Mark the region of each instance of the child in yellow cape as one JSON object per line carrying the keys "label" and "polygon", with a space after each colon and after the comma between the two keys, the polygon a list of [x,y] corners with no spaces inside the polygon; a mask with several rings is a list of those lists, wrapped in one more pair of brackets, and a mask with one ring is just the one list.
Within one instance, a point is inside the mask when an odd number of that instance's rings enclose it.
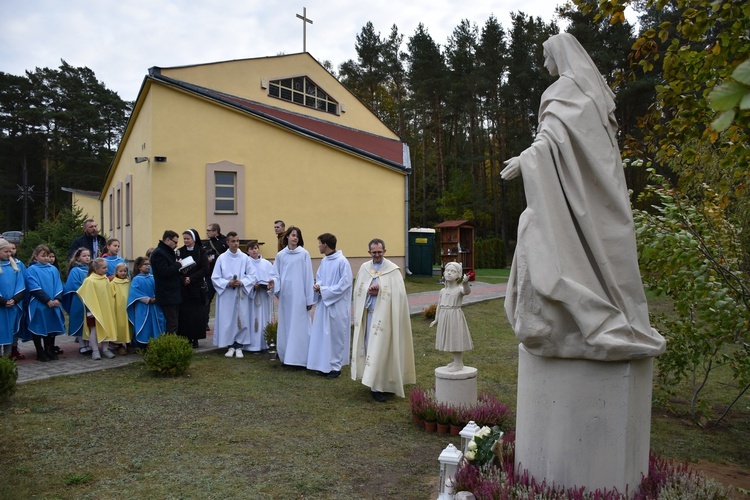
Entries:
{"label": "child in yellow cape", "polygon": [[118,349],[118,354],[122,355],[127,354],[126,344],[130,343],[132,337],[130,324],[128,320],[127,311],[127,305],[131,281],[128,275],[128,268],[126,263],[122,262],[116,265],[114,275],[111,279],[110,286],[114,293],[114,314],[117,340],[115,341],[120,345]]}
{"label": "child in yellow cape", "polygon": [[107,277],[107,261],[101,258],[96,258],[90,264],[89,274],[77,291],[78,295],[85,306],[87,316],[84,325],[83,337],[89,340],[92,351],[92,360],[100,360],[102,355],[110,359],[116,356],[102,344],[106,341],[117,341],[115,318],[115,307],[114,292]]}

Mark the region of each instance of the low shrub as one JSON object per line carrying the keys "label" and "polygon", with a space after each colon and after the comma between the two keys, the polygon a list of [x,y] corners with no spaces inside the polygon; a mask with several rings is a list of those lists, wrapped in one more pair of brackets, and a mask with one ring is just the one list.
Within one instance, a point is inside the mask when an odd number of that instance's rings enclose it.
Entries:
{"label": "low shrub", "polygon": [[278,323],[275,321],[270,321],[264,329],[264,336],[266,341],[266,345],[270,347],[276,346],[277,338],[277,333]]}
{"label": "low shrub", "polygon": [[423,317],[428,320],[431,321],[435,319],[437,308],[437,304],[432,304],[423,310],[422,313]]}
{"label": "low shrub", "polygon": [[156,338],[152,338],[149,343],[143,358],[147,368],[160,374],[166,375],[177,376],[184,374],[189,367],[194,355],[190,341],[186,338],[173,334],[165,334]]}
{"label": "low shrub", "polygon": [[428,391],[418,386],[410,391],[408,400],[412,414],[416,416],[417,419],[421,420],[425,420],[425,414],[428,407],[432,404],[431,402],[434,398],[432,391]]}
{"label": "low shrub", "polygon": [[454,420],[455,412],[455,406],[448,403],[438,403],[436,407],[436,419],[437,423],[442,424],[450,424]]}
{"label": "low shrub", "polygon": [[498,427],[503,430],[511,429],[513,422],[513,416],[511,410],[494,396],[488,393],[483,393],[479,395],[476,403],[472,405],[461,404],[457,405],[446,403],[439,403],[436,398],[434,389],[427,389],[417,386],[409,392],[409,403],[411,411],[418,419],[464,426],[473,420],[478,426]]}
{"label": "low shrub", "polygon": [[494,269],[498,269],[507,267],[507,254],[513,252],[507,252],[502,239],[498,238],[492,238],[490,239],[479,239],[475,240],[474,248],[475,256],[475,264],[476,268]]}
{"label": "low shrub", "polygon": [[17,367],[15,361],[7,357],[0,357],[0,400],[5,400],[13,395],[16,390],[16,383],[18,376]]}
{"label": "low shrub", "polygon": [[468,420],[473,421],[480,427],[484,426],[491,427],[498,426],[501,430],[509,429],[513,424],[512,413],[508,406],[499,401],[496,397],[488,393],[481,393],[478,397],[477,403],[467,409],[467,416]]}

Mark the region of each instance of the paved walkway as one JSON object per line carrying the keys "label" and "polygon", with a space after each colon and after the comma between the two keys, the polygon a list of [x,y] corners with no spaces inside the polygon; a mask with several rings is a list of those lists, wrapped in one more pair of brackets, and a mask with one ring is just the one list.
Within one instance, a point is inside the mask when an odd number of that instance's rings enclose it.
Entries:
{"label": "paved walkway", "polygon": [[[71,375],[118,367],[139,361],[141,357],[136,354],[117,356],[112,359],[93,360],[88,356],[81,356],[78,351],[78,345],[73,337],[65,335],[58,337],[56,343],[63,351],[58,360],[44,363],[36,361],[35,349],[32,342],[19,343],[19,349],[26,359],[17,361],[19,376],[18,383],[49,378],[61,375]],[[505,297],[506,284],[490,284],[478,281],[471,283],[472,293],[464,298],[463,304],[468,304]],[[412,315],[421,313],[426,307],[438,301],[439,291],[425,292],[408,295],[410,310]],[[200,341],[201,347],[195,350],[196,353],[210,352],[218,349],[212,345],[212,330],[207,333],[207,339]],[[213,329],[213,318],[209,324]]]}

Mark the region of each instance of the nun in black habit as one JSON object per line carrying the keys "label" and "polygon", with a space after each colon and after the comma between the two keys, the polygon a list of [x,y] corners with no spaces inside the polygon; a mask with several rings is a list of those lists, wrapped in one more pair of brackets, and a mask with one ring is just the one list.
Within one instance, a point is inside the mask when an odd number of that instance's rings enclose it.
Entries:
{"label": "nun in black habit", "polygon": [[[202,248],[202,243],[197,231],[193,229],[188,229],[182,233],[184,245],[178,249],[179,257],[183,262],[184,267],[181,278],[182,285],[181,289],[182,297],[179,312],[178,334],[190,340],[194,348],[199,347],[198,340],[207,338],[205,329],[206,321],[205,313],[206,293],[205,280],[210,278],[210,267],[207,255]],[[195,263],[185,267],[185,262],[189,261],[190,257]]]}

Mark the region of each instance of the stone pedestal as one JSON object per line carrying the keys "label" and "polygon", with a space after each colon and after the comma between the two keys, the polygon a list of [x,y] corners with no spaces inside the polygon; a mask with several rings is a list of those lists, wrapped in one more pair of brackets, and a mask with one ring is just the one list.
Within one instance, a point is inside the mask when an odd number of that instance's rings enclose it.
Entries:
{"label": "stone pedestal", "polygon": [[476,368],[463,366],[465,367],[459,371],[450,371],[445,367],[440,367],[435,369],[435,391],[437,402],[445,402],[453,404],[465,404],[472,405],[476,403],[477,399],[477,374],[478,372]]}
{"label": "stone pedestal", "polygon": [[631,493],[648,471],[653,364],[653,358],[632,361],[606,362],[540,357],[531,354],[519,344],[519,362],[515,456],[516,468],[527,469],[539,484],[544,478],[547,483],[569,487],[584,486],[590,491],[599,488],[616,489],[623,494],[627,488]]}

